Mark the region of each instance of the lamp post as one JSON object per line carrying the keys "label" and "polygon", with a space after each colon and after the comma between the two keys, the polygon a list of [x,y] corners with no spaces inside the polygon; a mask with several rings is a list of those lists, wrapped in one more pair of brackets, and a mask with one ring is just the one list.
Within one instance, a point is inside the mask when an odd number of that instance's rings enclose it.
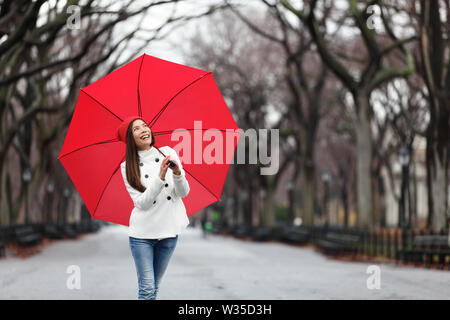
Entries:
{"label": "lamp post", "polygon": [[398,152],[398,161],[401,166],[402,175],[401,176],[401,193],[399,205],[399,226],[406,227],[406,217],[405,202],[406,192],[408,173],[408,167],[410,158],[408,148],[404,146],[401,146]]}
{"label": "lamp post", "polygon": [[47,207],[46,218],[46,222],[47,224],[51,223],[51,210],[53,195],[54,190],[54,186],[53,182],[49,181],[46,186],[47,196]]}
{"label": "lamp post", "polygon": [[30,168],[26,167],[22,175],[22,178],[24,182],[25,186],[25,223],[27,226],[30,222],[29,210],[28,205],[28,185],[31,180],[32,176],[32,172]]}
{"label": "lamp post", "polygon": [[324,185],[324,204],[325,208],[324,213],[326,217],[326,222],[328,225],[329,215],[328,205],[329,199],[329,186],[331,179],[331,174],[329,169],[328,168],[324,168],[321,173],[321,178]]}
{"label": "lamp post", "polygon": [[262,212],[262,217],[260,214],[258,218],[259,218],[258,225],[261,227],[263,224],[265,218],[264,214],[265,214],[266,207],[265,209],[265,201],[267,193],[266,189],[263,187],[261,187],[259,191],[260,203],[261,203],[259,212]]}
{"label": "lamp post", "polygon": [[250,225],[252,225],[253,215],[253,213],[248,211],[248,205],[249,195],[248,191],[244,190],[243,192],[242,190],[241,196],[240,209],[242,220],[241,220],[244,225],[248,223]]}
{"label": "lamp post", "polygon": [[63,191],[64,200],[63,211],[62,210],[63,216],[63,225],[65,226],[67,223],[67,217],[68,199],[70,195],[70,191],[69,188],[65,187]]}
{"label": "lamp post", "polygon": [[286,186],[287,192],[288,192],[289,204],[289,223],[292,224],[293,224],[295,218],[294,213],[294,182],[291,180],[289,180]]}
{"label": "lamp post", "polygon": [[265,200],[264,199],[266,195],[266,190],[263,188],[262,187],[259,191],[261,199]]}
{"label": "lamp post", "polygon": [[402,170],[401,187],[401,193],[399,207],[399,223],[401,227],[402,233],[402,249],[404,250],[406,247],[407,238],[406,231],[405,202],[405,198],[407,182],[407,176],[409,160],[409,151],[405,146],[401,146],[398,152],[398,160]]}

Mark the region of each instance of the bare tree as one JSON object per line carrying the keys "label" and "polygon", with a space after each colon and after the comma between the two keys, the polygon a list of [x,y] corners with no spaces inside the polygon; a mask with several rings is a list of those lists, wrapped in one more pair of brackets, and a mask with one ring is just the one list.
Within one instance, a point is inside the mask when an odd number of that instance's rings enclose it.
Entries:
{"label": "bare tree", "polygon": [[[24,203],[24,188],[30,188],[34,203],[39,203],[45,189],[43,185],[50,179],[54,180],[59,187],[71,185],[67,175],[56,160],[57,154],[63,142],[63,133],[70,123],[79,89],[129,61],[152,41],[164,39],[170,32],[188,21],[214,12],[220,5],[214,4],[200,9],[194,14],[178,14],[175,8],[182,1],[172,0],[151,1],[147,3],[134,5],[133,1],[105,1],[101,2],[72,0],[68,1],[1,1],[0,14],[0,119],[2,129],[0,133],[0,222],[8,223],[15,221]],[[170,15],[159,25],[150,29],[143,25],[149,13],[159,7],[166,7]],[[76,6],[80,24],[74,28],[69,23],[74,13],[70,9],[71,4]],[[27,168],[32,168],[32,177],[30,183],[22,184],[21,173]],[[129,44],[137,44],[136,50],[130,54]],[[131,28],[124,28],[125,23],[132,20]],[[39,206],[29,206],[37,212],[41,211]],[[183,0],[192,3],[196,1],[190,0]]]}
{"label": "bare tree", "polygon": [[[283,123],[287,121],[286,111],[279,107],[282,102],[284,89],[282,81],[284,66],[279,60],[280,48],[263,38],[256,38],[251,30],[246,29],[244,24],[231,13],[225,10],[218,16],[213,16],[207,25],[207,35],[199,30],[192,39],[189,51],[185,53],[188,58],[189,63],[213,71],[220,88],[240,128],[246,131],[249,137],[241,136],[241,139],[246,139],[246,163],[233,166],[233,185],[238,186],[240,195],[246,194],[241,200],[236,194],[234,204],[239,203],[243,205],[243,210],[235,209],[243,213],[242,217],[236,217],[234,221],[239,221],[246,225],[255,225],[258,221],[262,225],[272,227],[275,222],[275,214],[273,209],[275,192],[280,183],[280,178],[287,169],[294,159],[296,152],[288,146],[280,152],[281,163],[278,172],[274,175],[261,175],[262,163],[249,163],[250,155],[254,150],[257,154],[260,146],[251,137],[251,132],[257,133],[257,129],[281,128],[280,133],[283,138],[292,135],[292,130],[283,130]],[[269,114],[273,112],[269,107],[280,113],[279,120],[274,123],[268,123]],[[258,212],[258,202],[264,202],[263,212]],[[255,14],[254,18],[257,22],[263,20]],[[269,150],[272,142],[269,138]]]}
{"label": "bare tree", "polygon": [[[292,13],[308,28],[324,64],[326,64],[352,95],[356,109],[357,161],[358,218],[358,225],[363,228],[373,228],[373,200],[372,169],[373,149],[371,127],[372,107],[370,101],[370,96],[373,90],[382,84],[398,77],[405,77],[414,72],[414,62],[411,54],[406,47],[405,43],[415,40],[415,36],[399,39],[391,29],[391,19],[387,14],[383,14],[383,24],[386,34],[391,41],[387,45],[385,37],[380,38],[368,22],[370,16],[368,8],[373,5],[378,5],[383,10],[383,4],[379,1],[370,1],[360,6],[356,0],[349,0],[344,12],[348,12],[348,20],[352,28],[358,31],[364,45],[361,49],[365,51],[366,57],[362,59],[363,65],[361,71],[351,70],[342,63],[339,58],[330,47],[330,39],[328,30],[320,25],[318,18],[318,11],[322,15],[329,10],[339,10],[329,1],[322,1],[312,0],[301,8],[295,7],[287,0],[279,0],[281,4]],[[400,68],[383,64],[383,59],[394,51],[398,51],[402,56],[404,67]]]}
{"label": "bare tree", "polygon": [[[281,48],[283,53],[282,57],[284,65],[284,80],[290,97],[285,103],[292,121],[292,129],[297,142],[296,157],[299,161],[300,171],[294,170],[301,175],[303,196],[303,218],[304,224],[310,226],[314,224],[315,206],[315,180],[316,174],[314,152],[317,131],[320,121],[334,105],[336,100],[336,82],[331,77],[326,66],[320,63],[320,57],[312,47],[312,39],[306,31],[288,20],[281,7],[262,0],[268,11],[268,17],[264,24],[256,24],[231,3],[229,5],[233,12],[257,35],[272,42]],[[320,22],[324,23],[328,17],[326,13]],[[272,20],[276,23],[267,23]]]}
{"label": "bare tree", "polygon": [[448,40],[450,27],[450,6],[448,1],[431,1],[421,0],[420,5],[420,51],[422,64],[421,72],[427,87],[429,95],[430,121],[427,130],[427,164],[428,204],[431,221],[431,227],[435,231],[450,227],[449,185],[450,141],[450,66],[449,53],[450,48]]}

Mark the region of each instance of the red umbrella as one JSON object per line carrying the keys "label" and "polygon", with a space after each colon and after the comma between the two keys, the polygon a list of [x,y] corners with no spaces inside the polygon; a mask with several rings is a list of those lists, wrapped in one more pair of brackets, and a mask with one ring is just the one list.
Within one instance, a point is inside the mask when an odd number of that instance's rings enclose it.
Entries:
{"label": "red umbrella", "polygon": [[[67,172],[93,218],[121,224],[128,225],[133,203],[125,187],[119,166],[125,159],[125,144],[116,139],[116,130],[121,122],[131,116],[141,116],[149,125],[156,139],[155,148],[167,145],[178,151],[175,146],[181,141],[171,141],[171,135],[174,130],[187,133],[193,138],[189,148],[183,149],[183,153],[192,154],[192,161],[186,161],[182,154],[178,153],[190,187],[190,192],[183,200],[189,216],[220,199],[224,182],[240,135],[238,128],[210,72],[170,62],[144,54],[131,62],[93,83],[81,89],[72,119],[60,154],[58,158]],[[197,163],[199,151],[221,158],[217,163],[204,162]],[[206,141],[202,138],[206,129],[216,140]]]}

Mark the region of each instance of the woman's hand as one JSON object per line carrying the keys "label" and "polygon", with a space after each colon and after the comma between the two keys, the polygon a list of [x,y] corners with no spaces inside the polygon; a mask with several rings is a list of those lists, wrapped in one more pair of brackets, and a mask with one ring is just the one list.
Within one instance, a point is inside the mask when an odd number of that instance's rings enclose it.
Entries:
{"label": "woman's hand", "polygon": [[170,155],[166,158],[169,158],[169,161],[173,162],[176,165],[172,167],[169,163],[169,168],[172,170],[175,175],[180,175],[181,173],[180,169],[176,161],[177,160],[174,160]]}
{"label": "woman's hand", "polygon": [[167,169],[170,167],[169,162],[169,157],[166,157],[162,162],[160,166],[159,178],[164,181],[165,180],[165,176],[167,172]]}
{"label": "woman's hand", "polygon": [[[161,164],[160,168],[160,172],[159,175],[160,179],[164,181],[165,180],[165,176],[167,172],[167,169],[170,168],[176,176],[181,174],[181,172],[177,163],[174,159],[172,159],[170,155],[166,157],[165,157]],[[171,161],[177,165],[173,167],[171,167],[169,161]]]}

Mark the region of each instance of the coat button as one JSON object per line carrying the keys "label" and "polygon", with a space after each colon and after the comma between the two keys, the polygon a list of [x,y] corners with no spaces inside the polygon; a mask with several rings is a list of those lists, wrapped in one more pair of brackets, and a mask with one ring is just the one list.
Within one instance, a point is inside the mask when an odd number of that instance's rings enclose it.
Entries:
{"label": "coat button", "polygon": [[159,158],[156,158],[155,161],[158,162],[159,162]]}
{"label": "coat button", "polygon": [[168,195],[167,200],[170,200],[172,198],[169,196]]}
{"label": "coat button", "polygon": [[168,183],[167,184],[166,182],[165,187],[168,187]]}
{"label": "coat button", "polygon": [[140,163],[141,168],[144,164],[142,163]]}
{"label": "coat button", "polygon": [[145,178],[148,178],[148,175],[146,173]]}
{"label": "coat button", "polygon": [[156,203],[156,199],[153,203],[154,205]]}

